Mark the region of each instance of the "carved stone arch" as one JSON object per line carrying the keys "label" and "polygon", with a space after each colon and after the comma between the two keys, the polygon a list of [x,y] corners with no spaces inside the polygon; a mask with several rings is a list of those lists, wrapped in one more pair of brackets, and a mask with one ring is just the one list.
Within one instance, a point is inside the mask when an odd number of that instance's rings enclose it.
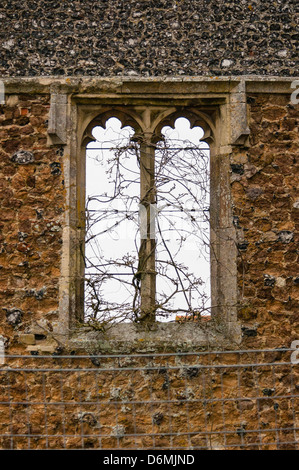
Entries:
{"label": "carved stone arch", "polygon": [[137,135],[142,132],[142,121],[140,117],[134,110],[129,108],[125,109],[122,107],[107,107],[90,120],[89,124],[85,128],[82,138],[82,146],[86,147],[88,143],[96,140],[92,134],[93,129],[98,126],[103,127],[101,128],[106,129],[106,124],[109,119],[114,117],[120,120],[121,124],[121,128],[128,126],[132,127]]}
{"label": "carved stone arch", "polygon": [[181,109],[170,109],[163,113],[157,119],[155,124],[154,133],[157,137],[155,138],[161,138],[161,132],[163,127],[168,126],[174,129],[175,125],[175,121],[179,118],[185,118],[189,120],[191,129],[195,127],[199,127],[203,129],[204,134],[201,140],[205,141],[209,145],[215,143],[216,139],[216,127],[214,122],[212,118],[208,114],[193,108],[183,108]]}

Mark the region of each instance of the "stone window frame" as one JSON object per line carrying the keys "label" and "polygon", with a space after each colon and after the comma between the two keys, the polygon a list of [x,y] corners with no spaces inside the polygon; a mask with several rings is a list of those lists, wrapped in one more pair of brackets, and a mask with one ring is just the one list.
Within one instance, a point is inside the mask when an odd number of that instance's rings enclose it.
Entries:
{"label": "stone window frame", "polygon": [[[63,238],[59,306],[59,319],[57,323],[57,334],[68,338],[72,343],[87,344],[93,342],[101,348],[119,350],[138,347],[142,344],[152,345],[155,349],[185,347],[203,347],[210,345],[225,347],[241,342],[241,328],[237,318],[238,291],[237,286],[237,255],[236,232],[233,222],[230,188],[230,155],[236,145],[246,146],[248,142],[247,107],[244,81],[234,80],[211,81],[207,80],[187,81],[172,80],[161,82],[154,80],[103,80],[88,79],[65,94],[65,87],[61,86],[52,91],[49,130],[50,144],[64,144],[64,164],[66,195],[66,211]],[[119,117],[123,125],[131,125],[127,115],[128,110],[143,119],[150,126],[154,122],[172,126],[176,117],[187,117],[192,123],[200,126],[205,132],[203,139],[210,145],[211,171],[211,239],[212,251],[217,255],[211,259],[211,281],[212,301],[217,307],[212,308],[212,320],[208,322],[155,323],[149,328],[142,325],[125,323],[116,325],[105,332],[84,331],[76,326],[76,320],[82,318],[83,292],[82,273],[82,256],[79,246],[84,236],[85,214],[85,163],[87,143],[92,140],[91,131],[95,126],[112,116]]]}

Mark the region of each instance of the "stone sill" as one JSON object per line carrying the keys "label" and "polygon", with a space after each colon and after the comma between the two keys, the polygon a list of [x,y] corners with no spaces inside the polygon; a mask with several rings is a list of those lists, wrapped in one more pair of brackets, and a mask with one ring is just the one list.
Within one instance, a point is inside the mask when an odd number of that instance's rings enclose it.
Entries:
{"label": "stone sill", "polygon": [[177,351],[184,352],[200,350],[205,350],[209,348],[216,350],[230,349],[240,344],[241,340],[241,330],[240,325],[236,323],[224,326],[218,325],[212,320],[207,322],[192,322],[183,324],[173,323],[156,323],[148,330],[144,326],[126,323],[113,326],[107,331],[103,333],[84,326],[75,330],[65,344],[65,347],[69,350],[82,350],[92,353],[98,354],[103,353],[107,354],[120,353],[147,353],[170,352]]}

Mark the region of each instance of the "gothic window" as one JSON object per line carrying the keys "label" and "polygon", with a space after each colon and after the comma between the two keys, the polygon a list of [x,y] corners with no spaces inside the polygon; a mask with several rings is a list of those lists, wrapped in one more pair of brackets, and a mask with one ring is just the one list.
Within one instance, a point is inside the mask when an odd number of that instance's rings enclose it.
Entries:
{"label": "gothic window", "polygon": [[86,200],[85,236],[81,251],[84,267],[81,271],[84,278],[84,313],[86,321],[111,322],[124,322],[183,321],[187,319],[198,319],[203,316],[209,317],[211,312],[210,213],[210,152],[208,144],[202,140],[204,132],[194,118],[190,120],[178,113],[171,119],[161,119],[158,125],[145,132],[138,125],[138,120],[118,119],[119,114],[112,111],[104,115],[92,129],[92,140],[86,147]]}

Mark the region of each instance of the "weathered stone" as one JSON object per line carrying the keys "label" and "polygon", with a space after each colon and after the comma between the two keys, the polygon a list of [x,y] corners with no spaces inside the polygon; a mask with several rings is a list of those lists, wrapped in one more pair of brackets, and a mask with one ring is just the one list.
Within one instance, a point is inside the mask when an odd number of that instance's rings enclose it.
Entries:
{"label": "weathered stone", "polygon": [[244,165],[242,164],[231,164],[231,168],[232,172],[237,174],[239,175],[243,175],[244,173]]}
{"label": "weathered stone", "polygon": [[250,399],[240,399],[238,403],[238,407],[240,410],[241,411],[249,410],[253,409],[254,405],[254,401]]}
{"label": "weathered stone", "polygon": [[58,162],[54,162],[50,164],[51,172],[51,174],[56,175],[61,175],[62,171],[61,170],[61,164]]}
{"label": "weathered stone", "polygon": [[97,420],[94,414],[92,413],[80,412],[82,413],[78,413],[75,417],[75,419],[82,423],[87,423],[92,427],[96,426],[97,424]]}
{"label": "weathered stone", "polygon": [[276,282],[276,278],[270,275],[264,274],[264,285],[267,286],[272,287],[274,286]]}
{"label": "weathered stone", "polygon": [[245,70],[250,74],[293,76],[297,74],[295,45],[298,35],[296,28],[296,3],[292,1],[274,7],[272,1],[256,2],[253,6],[247,2],[211,0],[205,3],[200,0],[172,2],[131,1],[125,9],[121,0],[110,2],[102,1],[95,6],[91,1],[82,3],[80,12],[76,12],[63,2],[59,4],[37,0],[30,4],[30,18],[27,18],[28,11],[14,0],[6,4],[2,14],[7,24],[6,34],[1,41],[2,60],[0,70],[0,76],[62,76],[69,77],[81,75],[97,76],[136,75],[146,76],[181,75],[243,75]]}
{"label": "weathered stone", "polygon": [[256,199],[263,194],[264,191],[263,188],[259,187],[249,187],[247,190],[247,195],[250,199],[254,200]]}
{"label": "weathered stone", "polygon": [[287,243],[285,244],[292,242],[294,238],[294,233],[290,231],[285,230],[280,232],[278,237],[278,241],[281,241],[283,243]]}
{"label": "weathered stone", "polygon": [[266,388],[262,390],[263,395],[266,396],[271,396],[275,393],[275,389],[271,388],[272,389],[268,388]]}
{"label": "weathered stone", "polygon": [[118,438],[123,438],[125,435],[125,427],[122,425],[117,425],[113,427],[111,432],[111,436]]}
{"label": "weathered stone", "polygon": [[238,244],[238,249],[241,251],[246,251],[248,247],[249,242],[245,240],[241,241]]}
{"label": "weathered stone", "polygon": [[243,335],[249,337],[253,337],[257,336],[257,329],[252,327],[244,327],[246,326],[242,327],[242,331]]}
{"label": "weathered stone", "polygon": [[48,133],[50,137],[53,144],[66,144],[67,113],[67,104],[68,98],[66,94],[52,93],[51,98],[50,110],[48,126]]}
{"label": "weathered stone", "polygon": [[39,349],[42,353],[46,353],[53,354],[55,352],[57,345],[55,344],[47,345],[49,344],[41,344],[40,346],[39,344]]}
{"label": "weathered stone", "polygon": [[28,236],[28,234],[24,232],[18,232],[18,237],[20,242],[23,242]]}
{"label": "weathered stone", "polygon": [[13,154],[12,158],[11,156],[11,161],[20,165],[26,165],[34,162],[34,157],[33,153],[28,151],[22,150],[19,151]]}
{"label": "weathered stone", "polygon": [[6,312],[6,317],[7,323],[8,323],[13,326],[16,326],[22,322],[23,311],[19,309],[14,308],[10,310],[5,308],[3,308]]}
{"label": "weathered stone", "polygon": [[163,413],[159,412],[158,412],[154,414],[152,419],[153,423],[153,424],[158,425],[160,425],[163,421],[164,417]]}
{"label": "weathered stone", "polygon": [[19,336],[19,340],[22,344],[29,345],[35,345],[36,341],[35,339],[35,335],[33,334],[22,334]]}

